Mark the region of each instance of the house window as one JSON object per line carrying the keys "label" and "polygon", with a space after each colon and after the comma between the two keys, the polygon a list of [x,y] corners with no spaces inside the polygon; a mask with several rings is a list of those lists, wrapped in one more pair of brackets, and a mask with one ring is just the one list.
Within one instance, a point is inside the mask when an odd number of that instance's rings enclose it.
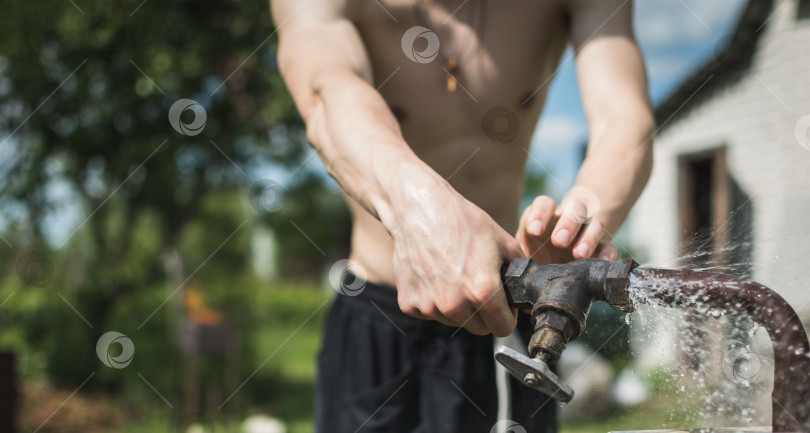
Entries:
{"label": "house window", "polygon": [[806,19],[810,18],[810,0],[800,0],[798,5],[797,16],[798,19]]}
{"label": "house window", "polygon": [[680,206],[681,238],[683,265],[694,268],[708,268],[712,270],[747,277],[751,275],[753,212],[751,199],[742,189],[729,172],[726,163],[726,148],[717,148],[709,151],[684,155],[680,159]]}
{"label": "house window", "polygon": [[[685,267],[750,277],[752,268],[752,248],[753,206],[750,198],[742,189],[729,172],[726,162],[726,148],[717,148],[705,152],[683,155],[679,160],[679,201],[681,232],[681,256]],[[686,316],[684,359],[694,370],[699,370],[709,355],[708,333],[716,334],[719,330],[710,328],[719,326],[715,321],[709,321],[702,315],[692,314]],[[747,340],[747,335],[739,335],[747,318],[743,316],[731,315],[727,319],[729,325],[726,329],[728,337],[742,341]]]}

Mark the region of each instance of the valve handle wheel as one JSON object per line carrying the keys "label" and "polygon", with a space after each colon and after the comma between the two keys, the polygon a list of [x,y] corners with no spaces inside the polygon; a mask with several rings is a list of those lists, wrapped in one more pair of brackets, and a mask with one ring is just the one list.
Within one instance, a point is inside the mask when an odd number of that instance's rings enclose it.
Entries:
{"label": "valve handle wheel", "polygon": [[547,364],[541,360],[536,358],[531,358],[515,350],[505,346],[498,346],[495,351],[495,359],[501,364],[514,376],[526,386],[539,391],[555,399],[565,403],[570,402],[574,395],[574,391],[558,377],[555,373],[551,371]]}

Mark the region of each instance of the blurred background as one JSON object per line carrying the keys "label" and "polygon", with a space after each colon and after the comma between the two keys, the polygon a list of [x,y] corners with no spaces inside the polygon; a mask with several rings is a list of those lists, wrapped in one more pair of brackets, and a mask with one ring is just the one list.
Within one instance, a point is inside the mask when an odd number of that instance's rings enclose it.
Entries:
{"label": "blurred background", "polygon": [[[0,345],[0,431],[10,431],[11,413],[20,432],[311,432],[315,363],[324,316],[334,293],[326,280],[331,266],[347,256],[350,219],[337,187],[307,144],[302,123],[280,77],[276,61],[277,36],[266,1],[195,1],[9,0],[0,15]],[[616,239],[624,254],[642,263],[715,269],[752,277],[781,292],[798,310],[806,311],[805,269],[810,206],[809,143],[810,86],[806,77],[810,66],[810,2],[803,0],[639,0],[634,3],[637,35],[646,59],[659,126],[655,174],[636,211]],[[567,350],[560,368],[582,399],[564,408],[563,432],[693,426],[728,408],[701,395],[716,395],[721,388],[700,379],[720,368],[695,368],[694,347],[679,343],[678,332],[661,332],[681,317],[639,313],[636,320],[595,305],[585,335]],[[570,48],[559,70],[533,140],[525,201],[545,192],[559,200],[572,185],[588,139]],[[712,349],[698,334],[699,366],[728,355],[728,347]],[[732,409],[735,422],[756,423],[768,415]],[[772,355],[756,352],[765,370]]]}

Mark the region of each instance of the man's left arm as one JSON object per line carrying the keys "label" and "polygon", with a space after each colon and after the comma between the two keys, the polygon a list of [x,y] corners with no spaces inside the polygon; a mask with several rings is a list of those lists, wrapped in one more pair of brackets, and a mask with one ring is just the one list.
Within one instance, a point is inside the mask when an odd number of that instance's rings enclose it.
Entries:
{"label": "man's left arm", "polygon": [[648,181],[652,168],[652,136],[654,132],[654,121],[647,86],[647,79],[643,61],[634,37],[632,23],[632,2],[628,0],[571,0],[570,4],[571,36],[576,55],[576,65],[584,109],[590,135],[587,152],[574,188],[557,208],[549,197],[539,197],[524,213],[517,236],[526,251],[546,238],[552,226],[551,242],[555,247],[572,251],[574,258],[596,257],[615,259],[618,252],[616,248],[602,240],[612,236],[620,227]]}

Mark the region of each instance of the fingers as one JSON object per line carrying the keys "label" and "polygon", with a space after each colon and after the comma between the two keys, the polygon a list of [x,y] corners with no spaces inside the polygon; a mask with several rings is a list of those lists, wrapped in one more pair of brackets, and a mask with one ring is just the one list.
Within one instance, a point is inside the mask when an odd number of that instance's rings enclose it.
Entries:
{"label": "fingers", "polygon": [[[416,298],[413,303],[410,299],[403,298],[403,292],[399,292],[399,305],[404,314],[422,320],[434,320],[451,327],[462,327],[471,333],[477,335],[487,335],[494,332],[483,318],[476,301],[468,300],[462,298],[454,299],[445,298],[434,300],[429,299],[421,305]],[[506,306],[507,311],[511,314],[511,310]],[[503,301],[506,305],[505,293]]]}
{"label": "fingers", "polygon": [[551,238],[553,245],[559,248],[567,248],[580,230],[582,223],[577,216],[580,213],[579,204],[574,203],[565,210],[564,210],[555,228]]}
{"label": "fingers", "polygon": [[517,317],[516,310],[512,309],[508,304],[505,292],[500,284],[490,298],[484,302],[480,302],[479,309],[480,316],[488,329],[497,337],[505,337],[511,334],[515,328],[517,323]]}
{"label": "fingers", "polygon": [[475,313],[471,318],[471,319],[464,324],[463,328],[475,335],[483,336],[491,333],[491,331],[480,315],[481,314]]}
{"label": "fingers", "polygon": [[584,226],[581,234],[574,245],[572,251],[575,259],[590,258],[598,246],[603,237],[605,232],[603,224],[597,219],[593,219],[592,221]]}
{"label": "fingers", "polygon": [[447,319],[447,321],[442,321],[443,324],[454,327],[462,327],[476,335],[488,335],[491,331],[488,326],[476,309],[473,303],[466,299],[459,298],[450,300],[442,299],[438,301],[437,307],[441,315]]}
{"label": "fingers", "polygon": [[461,308],[442,308],[442,313],[455,322],[454,326],[460,326],[477,335],[485,335],[491,333],[499,337],[510,335],[517,324],[517,310],[508,305],[506,294],[500,281],[500,277],[497,273],[495,279],[488,275],[483,274],[477,278],[473,280],[473,286],[469,289],[467,301],[461,304]]}
{"label": "fingers", "polygon": [[505,290],[498,274],[494,279],[486,275],[482,275],[479,279],[474,280],[474,284],[470,293],[470,297],[474,306],[489,330],[497,337],[502,337],[511,334],[517,323],[517,318],[516,311],[511,308],[508,303]]}
{"label": "fingers", "polygon": [[444,323],[445,325],[453,327],[461,327],[465,329],[469,332],[475,335],[487,335],[491,333],[491,331],[479,313],[475,312],[472,308],[468,308],[469,314],[460,315],[454,320],[448,323]]}
{"label": "fingers", "polygon": [[618,258],[619,251],[617,246],[610,242],[605,241],[601,241],[595,252],[595,256],[603,260],[613,261]]}
{"label": "fingers", "polygon": [[528,235],[536,237],[541,236],[549,227],[550,223],[555,211],[556,205],[555,201],[550,196],[537,196],[527,210],[526,219],[524,226]]}
{"label": "fingers", "polygon": [[[583,225],[593,221],[599,210],[599,199],[593,192],[585,188],[579,187],[575,187],[569,193],[563,201],[561,215],[551,236],[552,244],[559,248],[568,248],[576,238]],[[596,245],[596,241],[584,247],[580,247],[584,253],[585,248],[592,250]],[[574,254],[576,258],[583,258],[581,257],[575,249]]]}
{"label": "fingers", "polygon": [[528,257],[532,257],[540,248],[548,242],[548,235],[555,222],[556,203],[551,197],[545,196],[538,196],[533,201],[523,212],[520,223],[518,232],[516,236],[523,254]]}
{"label": "fingers", "polygon": [[[522,249],[522,242],[506,234],[504,241],[500,245],[500,253],[503,258],[503,264],[508,264],[512,259],[527,257],[527,253]],[[498,275],[498,281],[500,284],[500,272]]]}
{"label": "fingers", "polygon": [[435,320],[445,324],[450,324],[451,320],[444,316],[435,305],[431,305],[425,304],[420,307],[416,303],[403,299],[402,293],[400,290],[398,298],[398,303],[401,311],[408,316],[423,320]]}
{"label": "fingers", "polygon": [[582,233],[574,245],[572,250],[575,259],[595,257],[605,260],[612,261],[617,258],[619,251],[617,246],[610,242],[602,240],[605,234],[605,230],[603,224],[598,219],[594,219],[588,224],[583,227]]}

